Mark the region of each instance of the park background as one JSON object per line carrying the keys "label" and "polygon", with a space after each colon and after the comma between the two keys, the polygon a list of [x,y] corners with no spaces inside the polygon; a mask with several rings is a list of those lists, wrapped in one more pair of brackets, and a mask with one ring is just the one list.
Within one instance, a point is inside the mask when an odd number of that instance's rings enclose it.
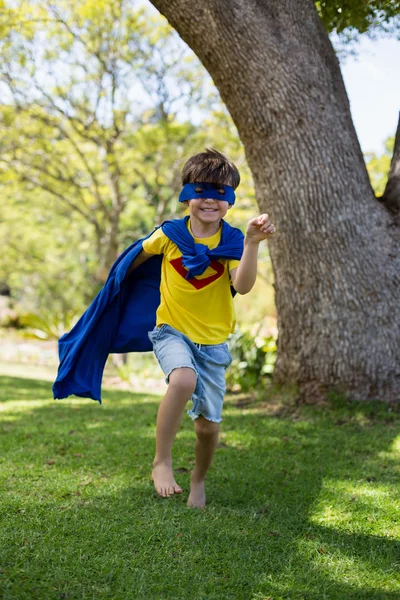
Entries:
{"label": "park background", "polygon": [[[4,26],[2,94],[2,153],[0,183],[3,194],[0,224],[0,239],[3,250],[0,260],[0,370],[18,372],[20,363],[31,367],[42,365],[41,374],[53,380],[58,362],[56,340],[75,323],[102,285],[113,261],[126,246],[143,236],[164,219],[183,214],[176,200],[180,187],[180,171],[186,159],[206,146],[216,147],[237,162],[242,175],[237,204],[229,214],[230,221],[244,231],[247,219],[258,213],[252,180],[236,130],[207,72],[187,46],[150,4],[137,4],[136,16],[113,31],[111,15],[97,13],[98,21],[81,41],[71,35],[71,27],[91,16],[92,4],[78,3],[75,11],[63,11],[63,3],[42,9],[22,3],[23,16],[12,14],[14,35],[7,38],[7,21]],[[391,35],[349,32],[345,35],[331,34],[337,48],[357,130],[375,193],[380,197],[384,192],[391,159],[398,114],[400,44]],[[277,332],[272,270],[267,246],[261,248],[258,281],[251,295],[235,298],[239,332],[231,345],[238,350],[231,376],[231,386],[252,389],[256,381],[255,375],[244,378],[250,364],[267,378],[272,375]],[[162,386],[161,380],[148,377],[158,367],[150,355],[138,357],[111,357],[106,370],[115,384],[119,379],[135,386]],[[115,82],[110,81],[104,56],[116,48],[123,67],[115,68]],[[101,35],[116,35],[115,48],[101,48]],[[249,332],[257,337],[260,351],[252,350]]]}
{"label": "park background", "polygon": [[[206,70],[173,30],[149,3],[80,0],[72,3],[1,2],[0,155],[0,359],[3,448],[1,592],[5,598],[274,598],[399,598],[399,568],[398,413],[394,405],[348,403],[338,396],[312,407],[299,405],[295,390],[277,388],[271,383],[278,336],[271,264],[267,245],[261,246],[258,283],[250,295],[236,298],[238,330],[231,343],[234,361],[228,381],[230,391],[215,473],[209,515],[188,513],[179,498],[170,505],[156,503],[148,481],[157,401],[164,388],[161,371],[151,354],[110,358],[105,372],[103,412],[89,400],[51,401],[50,384],[57,370],[57,339],[74,324],[103,284],[112,263],[123,249],[167,218],[179,216],[180,171],[187,157],[209,146],[224,152],[238,165],[243,179],[228,221],[244,230],[247,220],[258,212],[251,175],[238,134]],[[397,24],[394,20],[360,34],[353,26],[330,32],[339,56],[357,130],[373,188],[380,197],[386,186],[398,116],[400,47]],[[176,468],[187,485],[193,441],[187,422],[179,435]]]}

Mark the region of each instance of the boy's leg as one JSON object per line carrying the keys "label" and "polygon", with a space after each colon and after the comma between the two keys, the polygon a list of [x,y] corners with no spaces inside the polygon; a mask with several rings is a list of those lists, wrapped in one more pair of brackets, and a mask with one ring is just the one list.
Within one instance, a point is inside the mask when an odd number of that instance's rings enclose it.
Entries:
{"label": "boy's leg", "polygon": [[186,404],[192,395],[196,387],[197,377],[195,371],[190,368],[185,367],[173,369],[169,377],[169,383],[167,392],[162,401],[158,411],[156,429],[156,452],[153,464],[152,478],[154,483],[155,488],[159,495],[167,497],[175,493],[181,493],[182,489],[177,484],[174,477],[172,467],[172,447],[174,439],[182,419],[184,409]]}
{"label": "boy's leg", "polygon": [[219,424],[205,419],[201,416],[194,420],[196,436],[195,452],[196,460],[195,467],[191,476],[191,482],[190,493],[187,504],[190,507],[196,507],[200,508],[204,507],[206,502],[205,487],[205,480],[206,474],[211,464],[214,453],[217,445],[219,432]]}

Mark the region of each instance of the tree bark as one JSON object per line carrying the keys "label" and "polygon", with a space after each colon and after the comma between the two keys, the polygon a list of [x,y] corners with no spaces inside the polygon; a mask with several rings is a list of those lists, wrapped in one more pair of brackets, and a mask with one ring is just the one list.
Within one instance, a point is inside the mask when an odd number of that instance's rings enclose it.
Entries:
{"label": "tree bark", "polygon": [[400,214],[400,114],[399,116],[398,124],[396,132],[393,153],[387,184],[383,195],[380,199],[381,201],[393,214],[398,215]]}
{"label": "tree bark", "polygon": [[374,196],[351,118],[349,104],[338,62],[327,34],[311,0],[205,0],[201,3],[188,0],[151,0],[155,7],[163,14],[198,56],[211,75],[238,129],[254,179],[260,210],[269,214],[278,231],[269,243],[274,270],[279,334],[275,381],[296,382],[306,398],[321,394],[334,387],[354,399],[398,400],[400,396],[399,233],[394,217]]}

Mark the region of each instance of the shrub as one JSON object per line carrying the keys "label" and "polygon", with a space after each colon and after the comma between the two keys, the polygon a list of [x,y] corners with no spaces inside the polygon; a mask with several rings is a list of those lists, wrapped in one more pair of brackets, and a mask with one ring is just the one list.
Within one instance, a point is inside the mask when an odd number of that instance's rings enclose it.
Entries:
{"label": "shrub", "polygon": [[272,377],[276,356],[276,339],[272,336],[265,336],[259,335],[261,327],[259,327],[255,335],[247,331],[238,330],[229,338],[228,343],[233,359],[232,363],[227,372],[227,386],[230,391],[242,391],[246,392],[255,389],[263,383],[267,379]]}
{"label": "shrub", "polygon": [[71,310],[62,314],[58,312],[56,313],[45,312],[41,315],[36,313],[24,313],[19,316],[19,327],[23,329],[23,333],[24,337],[34,338],[44,340],[58,340],[64,333],[72,328],[78,320],[80,316]]}

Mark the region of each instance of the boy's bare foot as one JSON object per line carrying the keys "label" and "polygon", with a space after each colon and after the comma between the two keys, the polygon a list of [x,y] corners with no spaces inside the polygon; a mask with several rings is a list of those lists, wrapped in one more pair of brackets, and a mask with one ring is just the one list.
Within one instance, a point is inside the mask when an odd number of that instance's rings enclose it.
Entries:
{"label": "boy's bare foot", "polygon": [[196,480],[192,475],[191,479],[190,494],[187,503],[187,507],[204,508],[206,504],[205,483],[204,479],[200,480]]}
{"label": "boy's bare foot", "polygon": [[175,493],[179,494],[182,493],[182,488],[176,483],[171,466],[162,463],[154,466],[152,473],[152,477],[155,489],[160,496],[165,497],[169,497]]}

